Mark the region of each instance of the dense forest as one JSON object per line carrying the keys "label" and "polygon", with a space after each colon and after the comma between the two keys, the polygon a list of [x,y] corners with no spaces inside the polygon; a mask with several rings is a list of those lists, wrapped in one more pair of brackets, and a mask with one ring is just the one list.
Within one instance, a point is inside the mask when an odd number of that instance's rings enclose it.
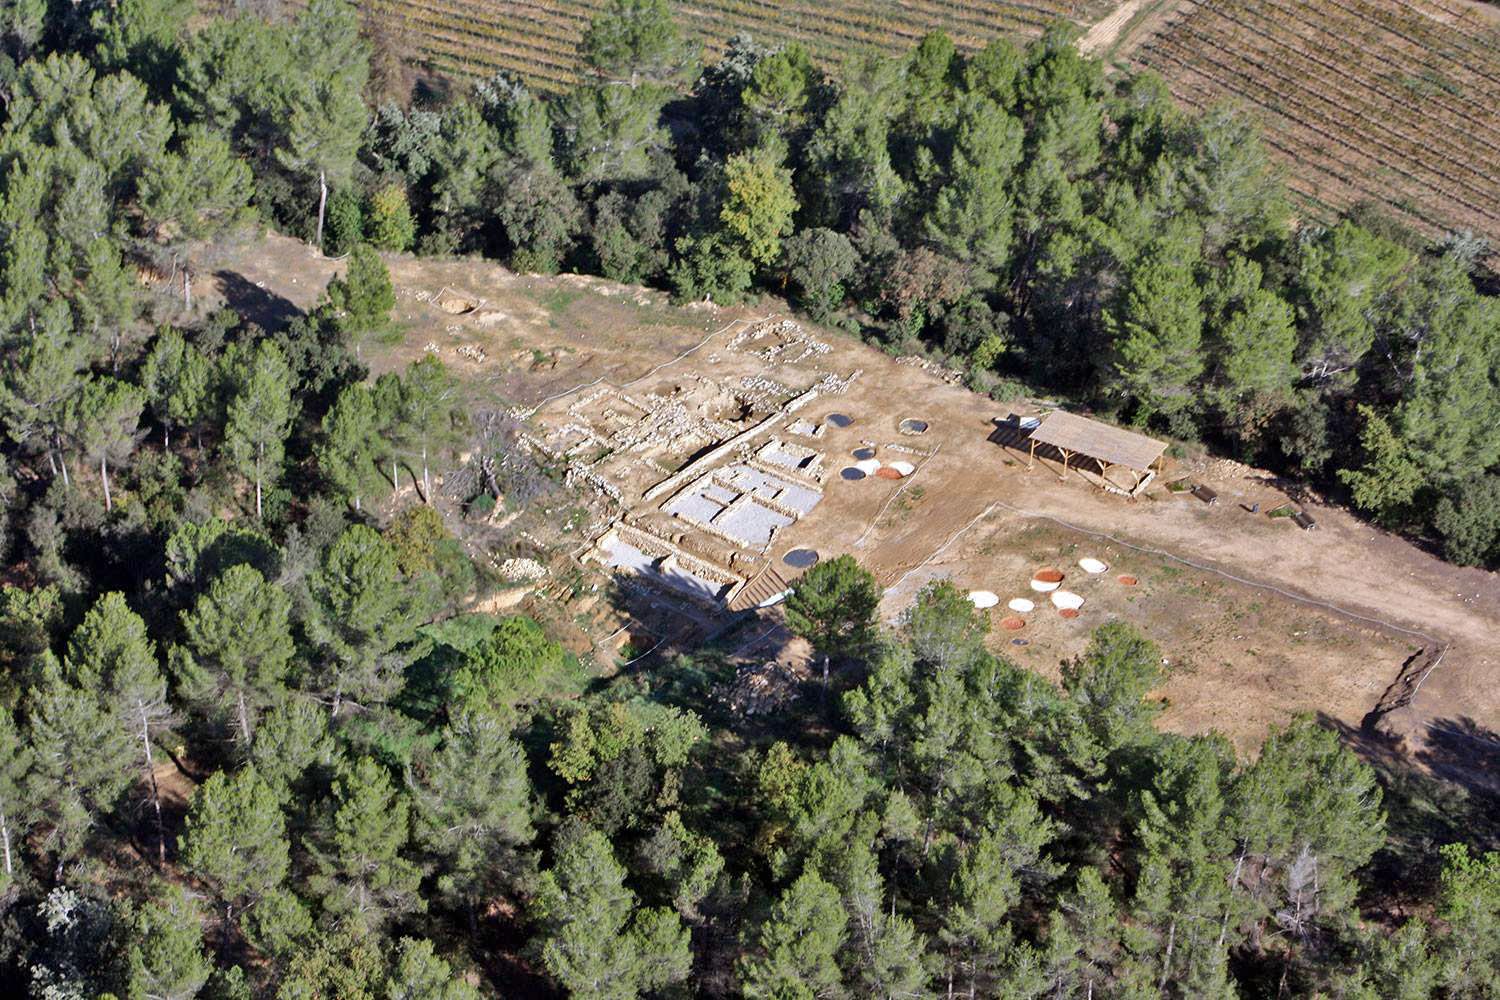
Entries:
{"label": "dense forest", "polygon": [[[577,269],[723,303],[765,292],[896,352],[929,352],[962,366],[977,392],[1051,392],[1189,440],[1203,439],[1343,489],[1380,521],[1435,540],[1457,562],[1500,558],[1500,316],[1473,240],[1424,247],[1374,216],[1297,227],[1248,120],[1231,109],[1186,118],[1151,77],[1108,81],[1061,27],[1023,51],[1002,40],[966,58],[936,35],[899,60],[871,57],[834,70],[745,39],[709,67],[684,45],[659,0],[618,0],[585,35],[589,83],[550,102],[503,78],[457,96],[411,74],[343,0],[315,0],[293,11],[196,11],[186,0],[3,1],[0,66],[0,499],[0,993],[41,998],[462,998],[484,996],[1471,998],[1500,997],[1500,870],[1494,803],[1415,772],[1375,771],[1316,718],[1293,719],[1245,761],[1222,738],[1158,733],[1160,650],[1125,624],[1104,624],[1056,686],[986,651],[984,618],[950,585],[930,586],[894,630],[876,622],[876,581],[848,557],[824,562],[798,581],[785,613],[827,669],[778,719],[749,723],[714,694],[734,671],[719,646],[615,668],[578,661],[535,617],[469,611],[491,581],[465,552],[466,512],[567,505],[567,489],[499,414],[459,408],[452,375],[433,357],[370,381],[361,351],[390,333],[395,294],[378,250],[491,255],[524,270]],[[270,225],[349,260],[309,313],[271,330],[194,304],[195,247]]]}

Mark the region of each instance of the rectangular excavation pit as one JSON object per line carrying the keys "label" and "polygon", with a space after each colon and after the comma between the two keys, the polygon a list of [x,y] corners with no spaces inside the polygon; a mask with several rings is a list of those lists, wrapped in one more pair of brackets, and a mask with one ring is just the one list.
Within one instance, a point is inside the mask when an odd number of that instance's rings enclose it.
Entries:
{"label": "rectangular excavation pit", "polygon": [[[728,501],[721,501],[702,492],[689,490],[679,495],[663,508],[666,512],[692,522],[709,523],[722,514]],[[730,495],[730,500],[734,499],[734,495]]]}
{"label": "rectangular excavation pit", "polygon": [[762,549],[768,545],[778,530],[794,522],[794,519],[753,501],[749,500],[732,505],[724,510],[712,523],[713,527],[727,536],[750,547]]}
{"label": "rectangular excavation pit", "polygon": [[612,533],[598,543],[606,565],[613,569],[624,572],[699,600],[718,603],[735,585],[733,580],[725,581],[713,579],[676,553],[656,557]]}

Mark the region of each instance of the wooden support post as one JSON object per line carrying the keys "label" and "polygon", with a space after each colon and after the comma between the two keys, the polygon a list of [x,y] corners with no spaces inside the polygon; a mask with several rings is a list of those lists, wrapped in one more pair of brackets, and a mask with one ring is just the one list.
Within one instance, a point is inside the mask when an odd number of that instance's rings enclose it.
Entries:
{"label": "wooden support post", "polygon": [[1062,478],[1065,479],[1069,469],[1069,464],[1071,456],[1070,452],[1061,448],[1060,450],[1064,458]]}
{"label": "wooden support post", "polygon": [[1034,438],[1030,438],[1029,441],[1028,471],[1034,468],[1034,460],[1035,456],[1036,442]]}

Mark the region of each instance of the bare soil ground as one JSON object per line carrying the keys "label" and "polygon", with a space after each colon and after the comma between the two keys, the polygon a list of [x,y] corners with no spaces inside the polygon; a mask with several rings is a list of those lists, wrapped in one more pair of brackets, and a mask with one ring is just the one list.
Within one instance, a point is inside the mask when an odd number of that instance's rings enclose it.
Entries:
{"label": "bare soil ground", "polygon": [[[819,398],[802,414],[820,422],[833,411],[853,417],[848,427],[829,426],[817,445],[832,468],[821,505],[775,538],[772,560],[794,547],[855,554],[888,589],[884,613],[894,619],[926,580],[947,575],[963,586],[995,591],[1004,600],[1026,594],[1030,570],[1043,562],[1059,566],[1087,601],[1079,618],[1067,622],[1044,604],[1023,630],[994,637],[1016,661],[1055,678],[1058,664],[1081,649],[1091,628],[1115,615],[1138,624],[1160,644],[1168,664],[1166,726],[1189,733],[1219,727],[1248,751],[1270,725],[1297,711],[1321,711],[1353,728],[1377,705],[1415,651],[1447,650],[1410,705],[1385,719],[1394,730],[1419,745],[1432,733],[1500,731],[1496,636],[1500,619],[1500,575],[1449,566],[1416,546],[1374,529],[1340,508],[1302,497],[1319,526],[1308,533],[1263,513],[1290,499],[1270,474],[1222,461],[1198,470],[1221,494],[1214,508],[1156,486],[1135,502],[1105,493],[1040,461],[1028,471],[1025,456],[988,441],[994,419],[1029,410],[992,402],[838,334],[818,331],[833,348],[818,364],[832,372],[864,371],[845,396]],[[603,377],[620,384],[649,374],[678,379],[714,370],[705,361],[718,345],[715,332],[783,308],[773,301],[736,309],[670,307],[662,294],[574,276],[524,277],[481,261],[425,261],[393,256],[401,341],[364,347],[374,371],[400,367],[432,345],[480,397],[528,406]],[[291,240],[268,237],[199,262],[199,274],[218,273],[217,299],[307,308],[338,267]],[[854,449],[874,446],[880,459],[912,461],[918,470],[905,480],[839,478]],[[1083,579],[1075,561],[1086,554],[1111,563],[1102,579]],[[925,435],[903,435],[897,425],[910,416],[929,422]],[[473,306],[456,315],[436,303],[457,298]],[[1117,571],[1140,577],[1135,589],[1116,585]],[[480,362],[457,353],[466,344],[485,352]]]}

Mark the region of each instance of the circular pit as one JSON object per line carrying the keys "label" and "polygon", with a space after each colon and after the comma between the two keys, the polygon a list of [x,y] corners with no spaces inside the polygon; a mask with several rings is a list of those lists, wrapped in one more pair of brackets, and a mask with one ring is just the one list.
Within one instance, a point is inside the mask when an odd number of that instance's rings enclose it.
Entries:
{"label": "circular pit", "polygon": [[819,556],[816,551],[804,548],[789,550],[783,557],[783,564],[798,569],[809,569],[819,561]]}

